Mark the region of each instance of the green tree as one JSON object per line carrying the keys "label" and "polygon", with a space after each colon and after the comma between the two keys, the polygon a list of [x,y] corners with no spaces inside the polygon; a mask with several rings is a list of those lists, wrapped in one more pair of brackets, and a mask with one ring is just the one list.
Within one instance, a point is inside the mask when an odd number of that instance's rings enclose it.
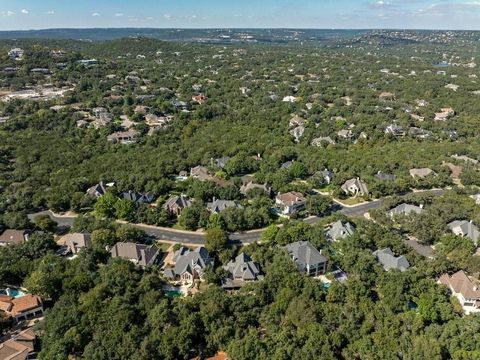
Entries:
{"label": "green tree", "polygon": [[115,214],[116,209],[115,206],[118,200],[118,199],[115,195],[110,192],[107,192],[107,193],[99,198],[96,203],[94,207],[95,214],[101,217],[109,218],[113,218]]}
{"label": "green tree", "polygon": [[209,251],[214,252],[218,252],[226,248],[228,243],[228,237],[226,233],[222,229],[218,228],[207,229],[205,236],[205,246]]}

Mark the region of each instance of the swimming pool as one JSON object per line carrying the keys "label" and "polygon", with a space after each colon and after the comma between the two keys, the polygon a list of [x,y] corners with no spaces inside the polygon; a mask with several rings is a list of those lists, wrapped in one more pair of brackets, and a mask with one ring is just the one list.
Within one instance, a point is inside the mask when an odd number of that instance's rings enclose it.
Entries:
{"label": "swimming pool", "polygon": [[180,291],[174,290],[170,291],[166,291],[164,295],[166,297],[171,298],[182,297],[183,295],[184,294]]}
{"label": "swimming pool", "polygon": [[24,296],[25,294],[25,293],[18,289],[12,288],[2,288],[4,289],[0,289],[0,295],[5,295],[10,296],[14,298],[19,298]]}

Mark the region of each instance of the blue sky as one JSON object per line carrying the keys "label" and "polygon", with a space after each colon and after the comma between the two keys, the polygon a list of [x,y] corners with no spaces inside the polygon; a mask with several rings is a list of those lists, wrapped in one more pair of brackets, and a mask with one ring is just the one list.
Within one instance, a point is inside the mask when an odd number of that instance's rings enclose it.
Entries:
{"label": "blue sky", "polygon": [[254,27],[258,28],[273,27],[300,28],[401,28],[440,29],[480,29],[480,0],[244,0],[71,0],[0,0],[0,30],[33,29],[66,27],[71,28],[106,27],[182,27],[186,28],[231,27]]}

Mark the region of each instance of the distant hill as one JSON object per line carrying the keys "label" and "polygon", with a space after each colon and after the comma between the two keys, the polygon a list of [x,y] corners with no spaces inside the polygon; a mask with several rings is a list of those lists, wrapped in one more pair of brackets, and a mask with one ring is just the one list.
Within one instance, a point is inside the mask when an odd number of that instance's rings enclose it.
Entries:
{"label": "distant hill", "polygon": [[27,38],[34,39],[69,39],[91,41],[101,41],[129,37],[148,37],[162,40],[173,41],[202,42],[215,43],[235,43],[239,42],[270,43],[313,42],[336,40],[343,38],[349,38],[367,33],[367,30],[313,30],[291,29],[177,29],[125,28],[98,28],[96,29],[54,29],[19,31],[4,31],[0,32],[0,39],[23,39]]}

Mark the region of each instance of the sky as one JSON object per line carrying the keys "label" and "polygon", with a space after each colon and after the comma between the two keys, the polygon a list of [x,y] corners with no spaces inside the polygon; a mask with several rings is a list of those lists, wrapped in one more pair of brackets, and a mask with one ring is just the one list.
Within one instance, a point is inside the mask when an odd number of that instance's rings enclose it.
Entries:
{"label": "sky", "polygon": [[480,0],[241,0],[0,0],[0,30],[16,30],[58,28],[135,27],[170,28],[283,28],[354,29],[391,28],[400,29],[443,29],[480,30]]}

